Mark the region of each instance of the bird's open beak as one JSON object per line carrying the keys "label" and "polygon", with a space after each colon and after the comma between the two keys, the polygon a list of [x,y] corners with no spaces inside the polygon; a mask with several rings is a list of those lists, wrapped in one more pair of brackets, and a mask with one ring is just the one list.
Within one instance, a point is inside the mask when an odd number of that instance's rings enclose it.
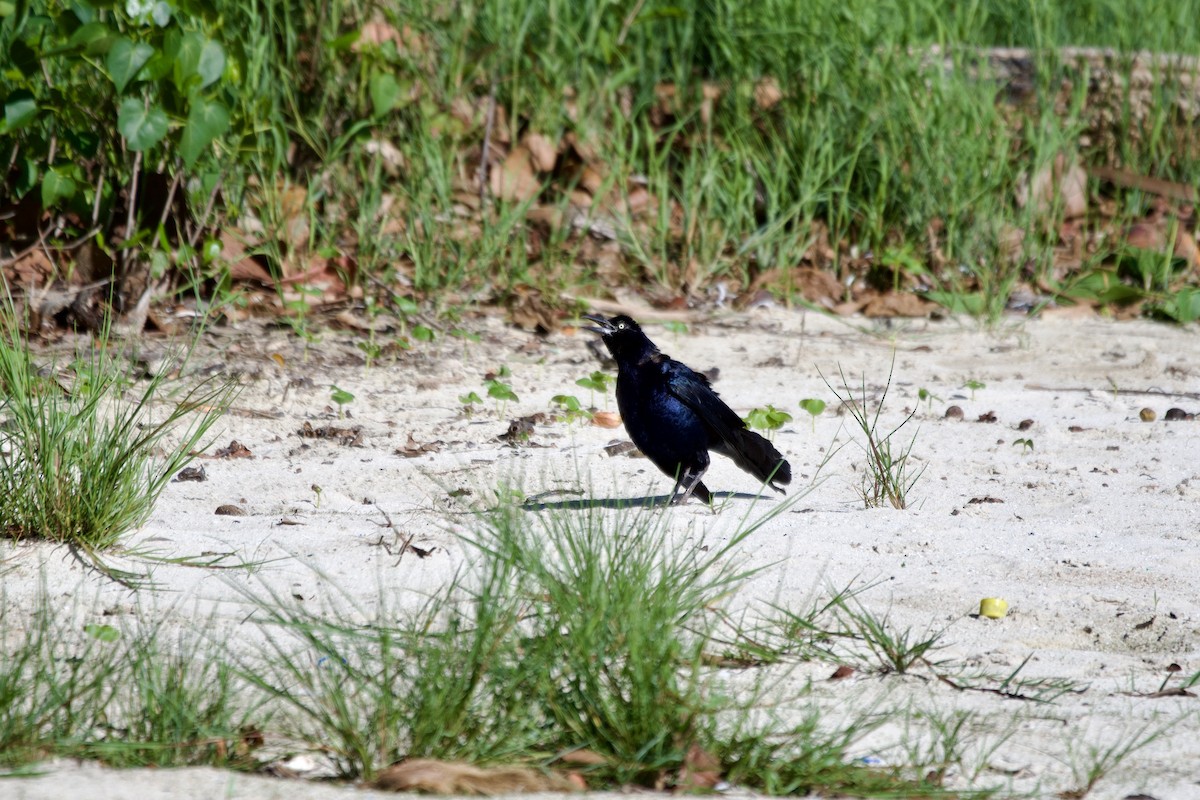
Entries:
{"label": "bird's open beak", "polygon": [[602,336],[606,336],[614,332],[615,328],[608,319],[600,315],[588,314],[583,314],[581,318],[597,323],[598,327],[585,326],[581,329],[596,333]]}

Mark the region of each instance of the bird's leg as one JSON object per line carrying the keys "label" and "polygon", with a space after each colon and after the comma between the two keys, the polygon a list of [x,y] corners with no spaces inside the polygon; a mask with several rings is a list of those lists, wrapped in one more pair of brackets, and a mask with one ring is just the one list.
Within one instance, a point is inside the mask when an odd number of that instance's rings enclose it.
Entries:
{"label": "bird's leg", "polygon": [[[670,504],[673,505],[685,505],[687,501],[691,496],[700,482],[707,468],[707,467],[700,468],[686,468],[681,474],[679,479],[676,484]],[[683,495],[679,495],[679,491],[680,486],[684,487]]]}

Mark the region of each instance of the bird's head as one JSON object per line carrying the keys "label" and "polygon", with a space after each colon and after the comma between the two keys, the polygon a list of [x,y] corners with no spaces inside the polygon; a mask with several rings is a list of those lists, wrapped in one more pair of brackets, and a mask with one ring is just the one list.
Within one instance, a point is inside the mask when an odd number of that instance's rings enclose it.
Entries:
{"label": "bird's head", "polygon": [[587,326],[583,329],[599,334],[610,352],[619,364],[623,357],[639,359],[658,350],[642,331],[639,325],[631,318],[625,315],[620,315],[609,318],[597,315],[585,314],[583,318],[595,323],[595,327]]}

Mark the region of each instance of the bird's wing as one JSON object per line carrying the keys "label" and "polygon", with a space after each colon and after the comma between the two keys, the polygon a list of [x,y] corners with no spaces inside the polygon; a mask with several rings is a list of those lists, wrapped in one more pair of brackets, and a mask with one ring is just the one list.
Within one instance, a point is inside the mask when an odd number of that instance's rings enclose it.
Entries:
{"label": "bird's wing", "polygon": [[718,440],[712,442],[711,448],[728,456],[742,469],[765,481],[769,479],[773,488],[781,491],[774,483],[788,484],[791,479],[790,466],[771,442],[748,428],[745,423],[712,389],[707,378],[678,362],[668,360],[664,367],[670,392],[695,412]]}
{"label": "bird's wing", "polygon": [[707,378],[679,362],[668,359],[664,365],[669,391],[676,397],[694,411],[716,436],[731,446],[735,445],[736,432],[747,429],[744,421],[723,401],[712,388]]}

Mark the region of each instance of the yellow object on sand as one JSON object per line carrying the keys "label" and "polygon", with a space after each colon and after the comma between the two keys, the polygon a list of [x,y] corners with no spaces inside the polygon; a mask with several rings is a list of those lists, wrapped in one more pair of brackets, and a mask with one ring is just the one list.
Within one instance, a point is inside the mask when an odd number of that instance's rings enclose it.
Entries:
{"label": "yellow object on sand", "polygon": [[988,618],[997,619],[1005,617],[1008,609],[1008,603],[1004,600],[1000,598],[983,598],[980,602],[980,615]]}

